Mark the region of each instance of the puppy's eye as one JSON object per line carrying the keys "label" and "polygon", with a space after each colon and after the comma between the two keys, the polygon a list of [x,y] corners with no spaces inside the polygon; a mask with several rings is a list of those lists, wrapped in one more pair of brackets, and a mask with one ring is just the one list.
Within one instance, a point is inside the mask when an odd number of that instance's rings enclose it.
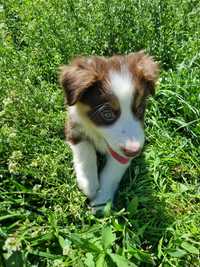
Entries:
{"label": "puppy's eye", "polygon": [[114,110],[110,104],[108,103],[104,103],[100,105],[95,109],[93,110],[88,112],[89,117],[95,124],[101,126],[99,125],[104,125],[104,126],[113,124],[116,121],[120,114],[120,110]]}
{"label": "puppy's eye", "polygon": [[139,106],[137,110],[138,115],[142,115],[144,112],[145,107],[143,106]]}
{"label": "puppy's eye", "polygon": [[144,117],[145,109],[146,106],[145,103],[140,104],[138,107],[137,107],[135,111],[135,115],[140,119],[142,119]]}
{"label": "puppy's eye", "polygon": [[108,122],[110,122],[114,120],[115,120],[116,116],[110,107],[105,107],[104,109],[100,110],[100,113],[99,111],[101,118],[102,116],[102,119]]}

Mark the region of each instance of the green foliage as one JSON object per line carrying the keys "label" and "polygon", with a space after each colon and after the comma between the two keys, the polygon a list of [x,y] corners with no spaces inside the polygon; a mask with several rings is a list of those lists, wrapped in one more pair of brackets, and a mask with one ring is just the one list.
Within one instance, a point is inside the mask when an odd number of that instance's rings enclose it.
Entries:
{"label": "green foliage", "polygon": [[[199,188],[200,166],[199,162],[200,154],[200,77],[199,73],[200,59],[200,22],[199,18],[200,4],[197,0],[182,0],[122,1],[116,0],[80,1],[51,1],[7,0],[0,3],[0,151],[0,266],[54,266],[86,266],[90,267],[119,266],[199,266],[200,228],[200,193]],[[62,92],[59,88],[57,80],[58,65],[66,63],[75,55],[88,55],[95,54],[108,56],[117,53],[127,53],[143,49],[154,55],[161,65],[161,76],[155,98],[150,101],[146,117],[146,145],[143,154],[134,161],[121,184],[116,203],[116,210],[111,211],[108,204],[105,218],[97,218],[92,215],[86,204],[86,199],[77,188],[73,170],[71,152],[64,142],[63,128],[65,117]]]}

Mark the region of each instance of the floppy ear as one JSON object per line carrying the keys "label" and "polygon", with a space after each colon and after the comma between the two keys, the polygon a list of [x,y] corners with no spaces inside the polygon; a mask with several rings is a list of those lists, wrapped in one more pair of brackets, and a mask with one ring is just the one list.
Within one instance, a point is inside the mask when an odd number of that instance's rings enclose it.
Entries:
{"label": "floppy ear", "polygon": [[130,64],[129,64],[134,76],[138,79],[139,83],[143,86],[145,92],[143,93],[146,95],[150,95],[148,94],[154,95],[156,82],[158,78],[159,72],[159,67],[158,65],[151,56],[147,55],[142,51],[128,55],[129,60]]}
{"label": "floppy ear", "polygon": [[68,106],[74,105],[81,97],[87,88],[91,86],[96,80],[97,78],[97,74],[94,67],[87,58],[78,58],[73,61],[71,65],[65,65],[60,67],[60,73],[59,80],[62,87],[63,87]]}

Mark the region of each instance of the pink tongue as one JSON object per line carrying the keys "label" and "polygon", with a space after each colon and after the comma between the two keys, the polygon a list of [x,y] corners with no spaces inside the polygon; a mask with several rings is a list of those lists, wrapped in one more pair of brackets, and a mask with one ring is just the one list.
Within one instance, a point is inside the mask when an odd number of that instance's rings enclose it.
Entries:
{"label": "pink tongue", "polygon": [[109,147],[109,150],[113,158],[114,158],[119,162],[122,164],[124,164],[128,163],[129,159],[130,158],[123,157],[113,150],[111,149],[113,148]]}

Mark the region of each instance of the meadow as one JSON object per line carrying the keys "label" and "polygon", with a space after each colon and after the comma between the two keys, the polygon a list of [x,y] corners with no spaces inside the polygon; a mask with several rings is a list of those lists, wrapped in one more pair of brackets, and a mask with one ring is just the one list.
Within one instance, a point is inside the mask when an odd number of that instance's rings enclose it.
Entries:
{"label": "meadow", "polygon": [[[68,0],[50,1],[40,0],[0,0],[0,267],[63,267],[67,266],[82,267],[126,267],[130,266],[191,267],[199,266],[200,260],[200,18],[200,0],[128,0],[124,1],[116,0]],[[77,189],[71,151],[64,141],[64,132],[65,110],[62,91],[58,83],[58,68],[60,64],[67,64],[75,55],[103,55],[122,54],[136,51],[144,49],[159,62],[161,71],[155,97],[150,99],[145,120],[146,143],[143,154],[134,160],[121,183],[113,211],[107,204],[104,217],[95,217],[90,211],[86,197]]]}

